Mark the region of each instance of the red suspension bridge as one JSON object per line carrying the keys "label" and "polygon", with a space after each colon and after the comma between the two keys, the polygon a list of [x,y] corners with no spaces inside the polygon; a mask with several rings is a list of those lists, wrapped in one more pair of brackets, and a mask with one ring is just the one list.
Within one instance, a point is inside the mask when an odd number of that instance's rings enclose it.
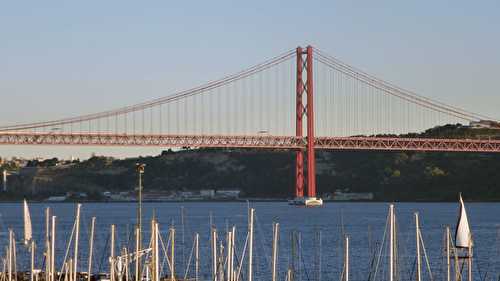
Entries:
{"label": "red suspension bridge", "polygon": [[475,122],[494,119],[440,102],[401,88],[353,67],[309,45],[304,49],[300,47],[240,72],[197,87],[143,103],[102,112],[57,120],[0,126],[0,145],[62,145],[192,147],[218,147],[287,149],[296,150],[296,196],[316,197],[315,166],[315,149],[355,150],[424,151],[477,152],[500,152],[500,141],[488,139],[439,139],[408,137],[438,125]]}

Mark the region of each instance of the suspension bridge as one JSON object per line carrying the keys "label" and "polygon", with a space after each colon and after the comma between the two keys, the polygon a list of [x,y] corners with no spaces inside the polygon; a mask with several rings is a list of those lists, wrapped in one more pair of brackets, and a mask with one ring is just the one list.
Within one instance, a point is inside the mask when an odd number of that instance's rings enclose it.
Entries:
{"label": "suspension bridge", "polygon": [[304,48],[299,47],[237,73],[196,87],[153,100],[112,110],[57,120],[0,126],[0,144],[7,145],[147,146],[170,147],[208,147],[274,149],[290,149],[296,152],[296,197],[316,198],[315,165],[315,150],[322,149],[347,150],[424,151],[459,152],[500,152],[500,140],[484,139],[460,139],[422,138],[415,134],[440,125],[477,122],[481,120],[496,120],[490,117],[475,113],[428,98],[385,81],[347,64],[312,46]]}

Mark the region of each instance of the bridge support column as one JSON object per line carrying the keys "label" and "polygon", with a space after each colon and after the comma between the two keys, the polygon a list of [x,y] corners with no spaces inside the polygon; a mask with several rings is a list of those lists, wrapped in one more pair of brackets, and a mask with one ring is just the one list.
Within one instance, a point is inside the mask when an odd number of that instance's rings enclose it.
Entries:
{"label": "bridge support column", "polygon": [[[296,71],[297,69],[296,78],[296,136],[302,138],[303,134],[303,124],[302,122],[305,110],[302,100],[302,96],[304,92],[303,73],[304,68],[303,55],[303,51],[301,47],[297,47],[296,54],[297,60]],[[295,195],[297,197],[304,197],[304,151],[300,149],[296,153],[296,172]]]}
{"label": "bridge support column", "polygon": [[307,100],[307,108],[306,112],[307,116],[307,163],[308,167],[307,176],[307,191],[308,197],[316,197],[316,182],[315,161],[315,157],[314,142],[315,138],[314,131],[314,117],[313,84],[313,50],[311,46],[307,46],[307,56],[306,60],[307,76],[306,86]]}
{"label": "bridge support column", "polygon": [[[315,155],[314,146],[314,116],[313,83],[313,50],[311,46],[308,46],[305,51],[299,46],[296,51],[297,53],[296,100],[296,136],[302,138],[303,136],[303,119],[305,115],[307,118],[307,143],[306,147],[307,155],[307,197],[316,197]],[[296,152],[296,197],[304,197],[304,150],[300,150]],[[308,104],[304,105],[302,97],[305,92]],[[303,75],[304,71],[306,71],[306,81],[304,84]],[[307,55],[304,62],[303,55]]]}

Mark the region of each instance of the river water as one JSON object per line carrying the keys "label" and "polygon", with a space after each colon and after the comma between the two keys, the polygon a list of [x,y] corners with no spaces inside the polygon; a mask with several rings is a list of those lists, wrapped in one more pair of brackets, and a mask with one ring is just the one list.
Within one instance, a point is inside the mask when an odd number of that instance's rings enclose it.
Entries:
{"label": "river water", "polygon": [[[253,202],[249,204],[241,202],[222,203],[210,202],[185,202],[181,203],[144,203],[143,212],[145,245],[149,232],[149,222],[154,213],[158,220],[163,238],[166,244],[168,228],[173,224],[176,229],[176,272],[182,278],[192,250],[194,232],[200,233],[200,252],[201,276],[203,280],[211,280],[209,242],[209,231],[211,222],[217,227],[220,237],[224,238],[227,229],[235,224],[237,235],[236,250],[240,256],[246,236],[248,206],[255,208],[256,219],[255,223],[254,262],[255,280],[270,279],[270,260],[273,222],[280,222],[279,280],[285,280],[287,267],[295,260],[296,280],[340,280],[343,266],[343,234],[350,236],[350,280],[368,280],[371,272],[371,280],[388,280],[387,242],[383,243],[384,231],[387,219],[388,203],[326,203],[322,208],[303,208],[290,206],[283,202]],[[419,211],[422,235],[434,280],[445,280],[445,261],[443,257],[444,227],[449,224],[453,235],[458,209],[458,203],[395,203],[398,237],[398,267],[399,280],[415,280],[415,228],[413,214]],[[86,271],[89,232],[91,216],[97,217],[96,224],[95,253],[93,261],[95,271],[106,271],[108,266],[110,224],[115,224],[117,229],[117,250],[128,246],[132,251],[135,241],[131,233],[136,220],[136,203],[87,203],[82,206],[80,246],[80,271]],[[473,271],[475,280],[499,280],[500,266],[499,249],[500,203],[465,203],[474,237],[474,261]],[[57,241],[58,269],[64,256],[74,221],[75,204],[69,203],[46,204],[33,202],[30,206],[35,241],[42,249],[45,232],[44,209],[49,206],[57,217]],[[19,240],[22,236],[22,203],[5,203],[0,205],[0,249],[4,249],[8,242],[8,228],[13,228]],[[18,245],[18,268],[29,269],[28,252],[23,246]],[[297,252],[295,259],[291,253],[291,234],[295,231]],[[431,280],[424,258],[423,263],[423,280]],[[42,250],[37,251],[37,268],[43,264]],[[246,265],[242,269],[243,280],[246,280]],[[375,277],[371,264],[378,264]],[[193,276],[193,261],[187,276]]]}

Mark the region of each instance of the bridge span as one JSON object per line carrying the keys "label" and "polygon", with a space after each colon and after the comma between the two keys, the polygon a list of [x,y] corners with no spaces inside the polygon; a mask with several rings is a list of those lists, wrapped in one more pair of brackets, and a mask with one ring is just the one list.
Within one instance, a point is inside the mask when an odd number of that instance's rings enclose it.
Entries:
{"label": "bridge span", "polygon": [[[0,125],[0,145],[113,146],[201,147],[268,149],[292,149],[296,155],[295,166],[296,197],[316,198],[315,150],[351,150],[500,153],[500,139],[450,139],[417,137],[426,130],[448,124],[461,124],[465,126],[478,123],[499,124],[498,120],[420,95],[373,76],[311,46],[305,48],[298,47],[235,74],[156,99],[133,105],[86,115],[47,121],[6,125]],[[415,137],[393,137],[410,135]]]}

